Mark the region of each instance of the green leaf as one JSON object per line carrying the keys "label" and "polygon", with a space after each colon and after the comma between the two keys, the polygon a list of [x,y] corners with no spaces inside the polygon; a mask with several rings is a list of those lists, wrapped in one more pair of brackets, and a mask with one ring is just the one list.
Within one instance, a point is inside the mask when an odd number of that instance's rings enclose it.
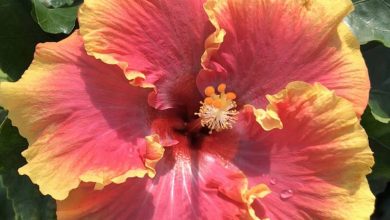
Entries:
{"label": "green leaf", "polygon": [[[11,201],[6,197],[6,190],[0,180],[0,219],[12,219],[12,215],[13,217],[15,215],[13,210],[12,207]],[[1,108],[0,109],[0,124],[1,122],[0,131],[4,125],[7,118],[7,114],[5,110]]]}
{"label": "green leaf", "polygon": [[5,189],[6,189],[7,197],[12,203],[15,215],[14,219],[27,220],[38,220],[43,219],[47,220],[56,219],[56,213],[55,215],[56,207],[55,200],[48,196],[43,196],[39,191],[37,186],[33,184],[27,176],[22,176],[17,173],[17,170],[12,169],[5,172],[2,172],[1,179]]}
{"label": "green leaf", "polygon": [[12,81],[12,79],[5,73],[0,69],[0,82],[5,81]]}
{"label": "green leaf", "polygon": [[0,132],[1,134],[1,129],[2,129],[6,121],[7,117],[7,113],[4,109],[0,107]]}
{"label": "green leaf", "polygon": [[45,6],[49,8],[49,7],[56,8],[57,8],[65,6],[70,6],[76,1],[74,0],[39,0],[39,2],[43,4]]}
{"label": "green leaf", "polygon": [[77,16],[77,12],[80,4],[73,5],[69,7],[53,8],[47,7],[39,0],[32,0],[33,4],[33,8],[32,13],[33,17],[35,18],[37,22],[44,31],[55,34],[62,33],[68,34],[74,29]]}
{"label": "green leaf", "polygon": [[355,6],[355,10],[348,16],[346,17],[345,21],[351,28],[354,33],[362,44],[375,40],[383,42],[386,46],[390,47],[390,0],[353,0]]}
{"label": "green leaf", "polygon": [[372,113],[377,120],[384,123],[389,123],[390,119],[390,48],[387,48],[380,44],[370,44],[375,46],[362,52],[365,59],[369,72],[371,84],[370,98],[369,103]]}
{"label": "green leaf", "polygon": [[376,193],[382,192],[387,182],[390,181],[390,128],[390,124],[385,124],[377,121],[370,112],[370,108],[367,108],[362,118],[361,124],[365,129],[369,137],[370,146],[374,153],[375,163],[372,174],[369,177],[371,189]]}
{"label": "green leaf", "polygon": [[5,187],[1,184],[1,180],[0,182],[0,219],[13,219],[15,215],[13,209],[12,202],[8,199],[6,195],[6,191]]}
{"label": "green leaf", "polygon": [[389,220],[390,218],[390,185],[389,183],[384,192],[377,195],[376,196],[376,200],[375,211],[371,217],[371,220]]}
{"label": "green leaf", "polygon": [[[13,127],[9,119],[7,119],[7,112],[0,108],[0,173],[2,181],[6,186],[9,199],[4,197],[4,188],[0,187],[0,219],[34,219],[55,219],[55,202],[50,198],[42,196],[35,185],[31,183],[27,176],[18,176],[17,169],[26,163],[25,159],[21,156],[21,152],[27,148],[27,141],[19,135],[17,128]],[[0,0],[0,81],[15,81],[19,79],[22,74],[32,61],[35,45],[40,42],[51,41],[59,41],[64,35],[51,35],[44,32],[31,16],[31,11],[32,5],[30,0]],[[10,205],[15,210],[9,209]]]}
{"label": "green leaf", "polygon": [[31,2],[28,0],[0,0],[0,69],[0,81],[15,81],[19,79],[22,74],[32,61],[35,45],[40,42],[58,40],[52,36],[48,35],[44,32],[41,29],[33,20],[30,13],[31,7]]}
{"label": "green leaf", "polygon": [[[15,215],[15,219],[27,220],[34,219],[55,219],[55,208],[56,210],[55,202],[51,197],[42,195],[39,191],[37,186],[33,184],[27,176],[22,176],[18,174],[17,169],[26,163],[25,159],[21,156],[21,152],[27,148],[27,141],[19,135],[17,128],[12,126],[10,119],[3,119],[2,127],[0,131],[0,172],[2,183],[6,189],[8,198],[12,203]],[[1,118],[1,111],[4,117],[4,110],[0,110],[0,116]]]}
{"label": "green leaf", "polygon": [[28,144],[24,138],[20,136],[16,127],[13,127],[10,120],[6,118],[6,120],[2,122],[2,127],[0,133],[0,171],[11,169],[15,169],[20,167],[25,164],[25,160],[21,156],[22,151],[27,148]]}

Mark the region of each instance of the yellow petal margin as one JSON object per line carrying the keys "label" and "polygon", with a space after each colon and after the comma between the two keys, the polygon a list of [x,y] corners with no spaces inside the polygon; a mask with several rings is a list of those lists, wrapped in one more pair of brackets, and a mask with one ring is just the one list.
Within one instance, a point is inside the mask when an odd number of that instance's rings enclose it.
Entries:
{"label": "yellow petal margin", "polygon": [[273,129],[281,129],[283,128],[283,124],[280,119],[276,111],[272,105],[268,105],[266,110],[262,109],[257,109],[251,105],[247,105],[244,107],[248,109],[246,110],[252,111],[255,116],[256,120],[262,127],[265,131],[269,131]]}
{"label": "yellow petal margin", "polygon": [[[114,102],[121,108],[130,109],[135,112],[136,108],[147,103],[147,92],[140,88],[129,86],[127,80],[121,76],[116,78],[119,68],[105,64],[86,54],[81,37],[77,31],[61,42],[38,44],[33,62],[18,82],[0,82],[0,105],[9,111],[9,117],[14,125],[18,127],[21,134],[28,140],[29,146],[22,154],[28,162],[18,170],[21,175],[28,175],[34,183],[38,184],[41,192],[45,195],[50,195],[57,200],[62,200],[66,198],[71,190],[77,188],[81,182],[90,182],[95,183],[95,188],[100,189],[111,183],[124,183],[128,177],[154,177],[156,173],[155,166],[164,154],[164,148],[160,143],[159,136],[142,127],[146,123],[138,121],[142,114],[136,113],[132,122],[126,129],[127,140],[123,140],[117,132],[116,128],[122,126],[119,114],[111,112],[110,118],[118,121],[118,127],[108,123],[102,109],[95,106],[99,103],[100,107],[111,106],[109,101],[123,99],[125,103],[131,102],[130,98],[134,98],[134,104],[129,107],[122,106],[122,102]],[[105,91],[102,94],[95,91]],[[120,98],[114,98],[115,93]],[[143,108],[137,112],[144,112]],[[136,133],[142,129],[146,131]],[[131,120],[131,116],[125,118]]]}
{"label": "yellow petal margin", "polygon": [[204,4],[204,9],[209,18],[210,21],[215,28],[216,29],[214,33],[213,33],[206,39],[205,44],[205,51],[202,56],[201,59],[202,68],[207,69],[207,64],[213,54],[217,52],[220,46],[223,42],[226,32],[224,29],[222,29],[218,23],[214,10],[216,7],[218,3],[216,0],[210,0],[205,3]]}
{"label": "yellow petal margin", "polygon": [[[253,202],[257,199],[261,199],[265,197],[271,193],[271,191],[267,185],[262,183],[256,185],[250,188],[249,187],[248,179],[246,178],[244,174],[240,172],[241,173],[236,173],[229,178],[233,180],[233,184],[229,183],[225,183],[226,185],[219,186],[219,191],[226,196],[235,201],[241,203],[245,205],[246,209],[243,213],[241,213],[240,219],[257,220],[262,220],[256,214],[252,206]],[[265,220],[267,219],[262,219]]]}
{"label": "yellow petal margin", "polygon": [[[296,197],[295,202],[286,203],[282,201],[283,204],[291,205],[295,208],[302,209],[302,213],[307,213],[325,219],[368,219],[374,209],[375,198],[370,189],[366,177],[371,172],[371,168],[374,164],[373,154],[368,144],[368,137],[361,125],[358,117],[353,109],[352,103],[338,96],[332,91],[318,83],[312,85],[304,82],[296,81],[288,84],[285,89],[274,95],[266,95],[269,102],[266,110],[261,110],[250,107],[260,125],[266,130],[270,128],[278,128],[281,123],[284,127],[280,130],[267,131],[269,136],[283,144],[297,146],[299,150],[290,152],[297,157],[307,157],[311,159],[300,161],[302,166],[309,166],[313,176],[322,180],[312,183],[314,188],[310,189],[311,185],[305,185],[305,191],[300,192],[302,198]],[[310,195],[318,197],[318,206],[308,203]],[[333,156],[334,163],[328,163],[329,156]],[[266,200],[263,204],[267,207],[271,205]],[[260,111],[264,114],[260,117],[255,113]],[[286,168],[286,170],[291,169],[291,175],[294,175],[292,168]],[[269,123],[272,117],[274,123]],[[305,149],[310,145],[311,150]]]}

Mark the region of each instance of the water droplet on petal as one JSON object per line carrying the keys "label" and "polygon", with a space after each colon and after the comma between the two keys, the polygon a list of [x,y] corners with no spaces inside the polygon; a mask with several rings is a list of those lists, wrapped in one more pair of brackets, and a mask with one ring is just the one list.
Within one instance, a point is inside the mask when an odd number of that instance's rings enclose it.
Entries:
{"label": "water droplet on petal", "polygon": [[275,185],[277,182],[275,178],[271,178],[270,180],[270,184],[273,185]]}
{"label": "water droplet on petal", "polygon": [[280,193],[280,197],[282,200],[286,200],[292,197],[294,193],[295,192],[291,189],[286,189],[288,190],[284,190]]}

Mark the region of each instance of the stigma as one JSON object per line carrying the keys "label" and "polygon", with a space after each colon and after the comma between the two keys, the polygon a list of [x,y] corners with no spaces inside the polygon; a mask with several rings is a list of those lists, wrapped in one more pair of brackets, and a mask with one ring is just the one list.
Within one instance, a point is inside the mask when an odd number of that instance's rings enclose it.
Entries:
{"label": "stigma", "polygon": [[198,115],[201,120],[201,126],[206,127],[210,130],[210,135],[214,130],[218,132],[227,129],[231,129],[237,120],[235,116],[239,113],[236,110],[237,105],[235,101],[236,97],[236,93],[230,92],[226,93],[226,84],[221,83],[217,88],[217,93],[214,87],[210,86],[206,87],[204,92],[206,96],[204,100],[200,102],[201,106],[199,110],[200,111],[194,114]]}

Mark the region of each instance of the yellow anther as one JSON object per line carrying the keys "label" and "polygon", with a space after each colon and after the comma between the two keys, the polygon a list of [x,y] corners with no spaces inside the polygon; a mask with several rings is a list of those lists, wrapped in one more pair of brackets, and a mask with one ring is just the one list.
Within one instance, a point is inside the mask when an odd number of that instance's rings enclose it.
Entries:
{"label": "yellow anther", "polygon": [[234,99],[236,99],[236,93],[232,92],[225,93],[226,88],[226,84],[222,83],[217,87],[218,92],[216,94],[215,88],[211,86],[206,87],[204,92],[206,96],[200,107],[199,112],[194,114],[200,117],[202,126],[210,129],[210,133],[214,130],[218,132],[227,129],[231,129],[237,120],[237,115],[238,113],[236,109],[237,105]]}
{"label": "yellow anther", "polygon": [[213,101],[214,100],[210,97],[206,97],[204,100],[204,104],[211,105],[212,105]]}
{"label": "yellow anther", "polygon": [[231,92],[230,92],[226,94],[226,98],[230,100],[233,100],[237,98],[235,97],[237,97],[235,93]]}
{"label": "yellow anther", "polygon": [[214,107],[219,109],[222,108],[222,101],[218,99],[217,100],[213,100],[212,104]]}
{"label": "yellow anther", "polygon": [[206,87],[204,92],[206,96],[211,96],[215,94],[215,90],[214,87],[210,86],[209,86],[207,87]]}
{"label": "yellow anther", "polygon": [[223,93],[225,92],[226,88],[226,84],[222,83],[220,84],[219,84],[217,88],[218,92]]}

